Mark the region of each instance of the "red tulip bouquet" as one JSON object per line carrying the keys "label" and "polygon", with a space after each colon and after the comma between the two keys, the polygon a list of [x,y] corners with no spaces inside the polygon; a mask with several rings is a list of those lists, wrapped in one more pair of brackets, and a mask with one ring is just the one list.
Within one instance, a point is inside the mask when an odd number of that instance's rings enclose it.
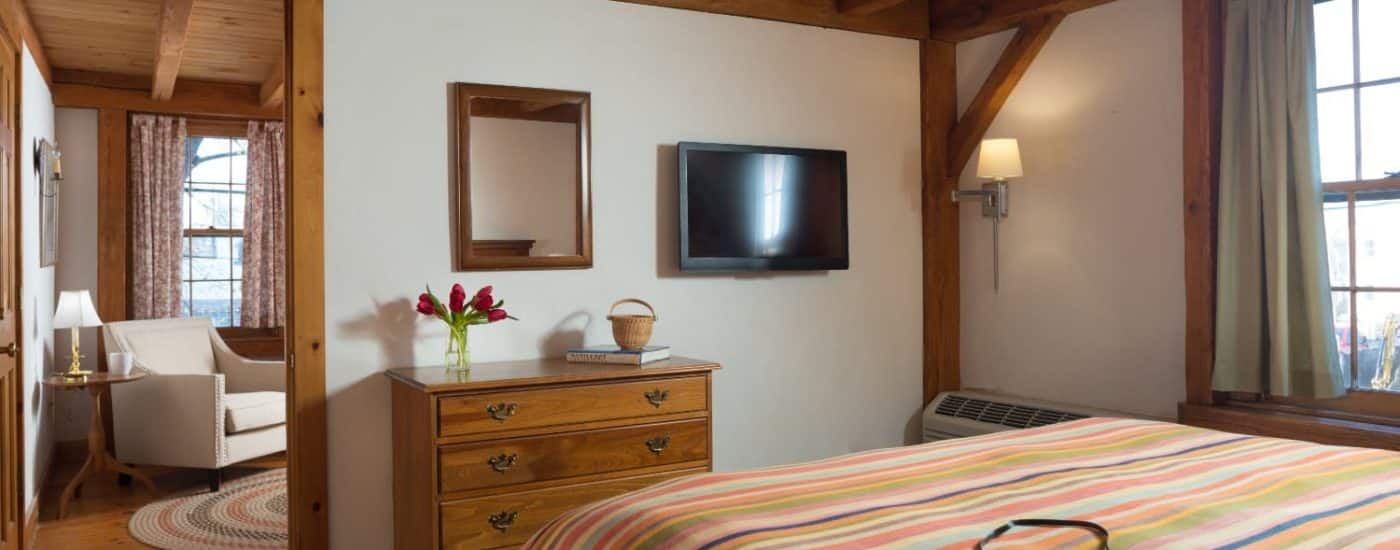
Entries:
{"label": "red tulip bouquet", "polygon": [[449,299],[446,306],[433,294],[430,288],[425,288],[426,292],[420,295],[416,310],[421,314],[439,319],[448,325],[450,334],[446,358],[447,368],[465,369],[469,367],[470,359],[467,336],[468,326],[492,323],[507,319],[517,320],[502,309],[504,301],[494,299],[492,295],[493,287],[488,285],[480,289],[469,302],[464,288],[459,284],[454,284],[449,295]]}

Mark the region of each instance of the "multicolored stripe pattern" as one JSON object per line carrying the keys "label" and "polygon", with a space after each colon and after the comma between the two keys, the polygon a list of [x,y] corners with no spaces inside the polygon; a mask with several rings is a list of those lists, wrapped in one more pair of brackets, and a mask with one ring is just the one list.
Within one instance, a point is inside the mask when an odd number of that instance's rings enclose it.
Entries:
{"label": "multicolored stripe pattern", "polygon": [[[1018,518],[1061,518],[1093,521],[1110,529],[1112,548],[1400,548],[1400,453],[1238,435],[1151,421],[1096,418],[1034,429],[847,455],[821,461],[740,472],[714,473],[682,478],[597,503],[558,518],[535,535],[524,547],[536,549],[717,549],[870,548],[967,549],[1001,523]],[[1086,530],[1031,528],[1012,531],[995,542],[995,548],[1094,548],[1097,541]]]}

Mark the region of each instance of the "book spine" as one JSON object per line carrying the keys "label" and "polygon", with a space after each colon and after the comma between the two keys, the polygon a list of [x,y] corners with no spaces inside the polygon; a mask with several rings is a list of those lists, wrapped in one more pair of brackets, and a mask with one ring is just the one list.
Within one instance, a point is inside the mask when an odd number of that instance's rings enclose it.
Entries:
{"label": "book spine", "polygon": [[642,363],[640,354],[621,354],[601,353],[579,352],[567,352],[565,358],[567,362],[588,363],[622,364],[633,365],[638,365]]}

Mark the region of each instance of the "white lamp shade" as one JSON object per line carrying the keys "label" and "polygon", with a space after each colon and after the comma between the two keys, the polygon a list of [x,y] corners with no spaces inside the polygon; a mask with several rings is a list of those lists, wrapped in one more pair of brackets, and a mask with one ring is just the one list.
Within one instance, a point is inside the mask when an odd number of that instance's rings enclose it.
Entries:
{"label": "white lamp shade", "polygon": [[88,290],[81,290],[77,291],[61,291],[52,326],[57,329],[100,326],[102,322],[95,310]]}
{"label": "white lamp shade", "polygon": [[1016,178],[1023,175],[1017,139],[988,139],[981,142],[977,174],[979,178],[999,179]]}

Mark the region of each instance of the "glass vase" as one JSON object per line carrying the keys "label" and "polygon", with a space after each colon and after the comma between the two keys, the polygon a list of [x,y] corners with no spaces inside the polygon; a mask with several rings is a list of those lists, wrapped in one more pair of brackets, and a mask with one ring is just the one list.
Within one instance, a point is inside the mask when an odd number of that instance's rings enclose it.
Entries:
{"label": "glass vase", "polygon": [[449,335],[448,346],[445,355],[445,365],[450,370],[459,370],[464,371],[469,369],[470,361],[470,351],[468,345],[468,334],[467,327],[464,326],[459,328],[450,328]]}

